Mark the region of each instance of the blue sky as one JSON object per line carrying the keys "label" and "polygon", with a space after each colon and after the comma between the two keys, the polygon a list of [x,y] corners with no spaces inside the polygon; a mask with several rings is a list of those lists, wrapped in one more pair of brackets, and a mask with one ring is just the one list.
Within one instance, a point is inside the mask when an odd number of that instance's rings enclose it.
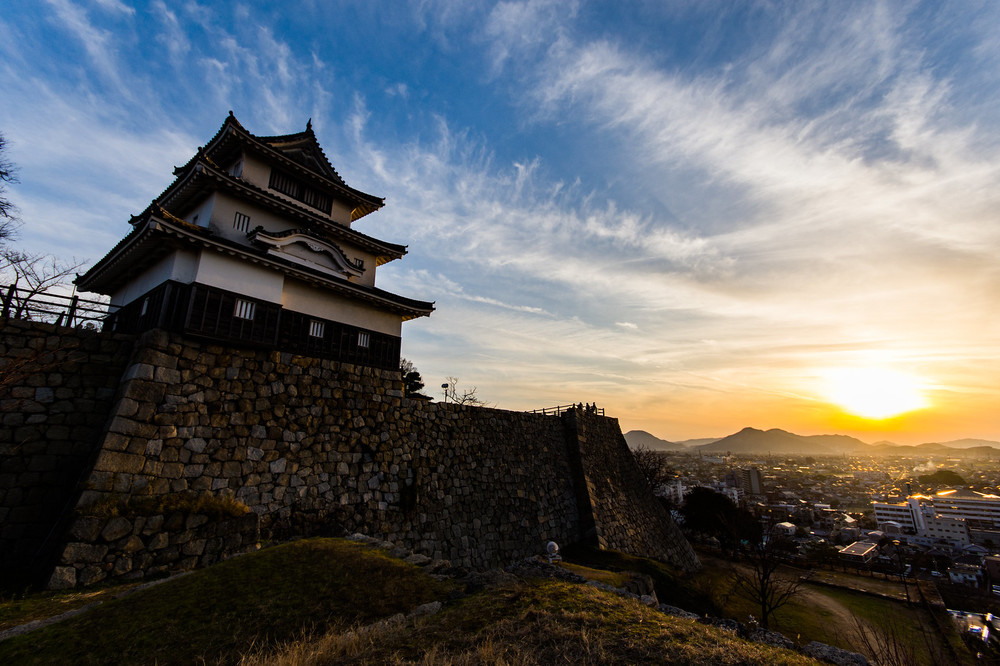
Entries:
{"label": "blue sky", "polygon": [[[0,126],[22,181],[8,192],[21,209],[23,247],[96,261],[126,233],[128,221],[171,181],[171,172],[216,132],[230,108],[249,131],[264,135],[300,131],[309,117],[331,161],[351,186],[387,198],[387,207],[356,225],[363,233],[410,245],[407,257],[379,269],[379,286],[438,304],[433,317],[404,324],[404,351],[434,388],[450,374],[502,409],[524,409],[595,400],[623,424],[670,439],[729,434],[744,426],[781,427],[805,434],[836,431],[908,443],[964,437],[1000,438],[998,283],[1000,5],[986,2],[460,2],[127,2],[123,0],[0,0]],[[858,420],[831,403],[826,387],[831,371],[875,368],[903,376],[925,399],[926,407],[887,421]]]}

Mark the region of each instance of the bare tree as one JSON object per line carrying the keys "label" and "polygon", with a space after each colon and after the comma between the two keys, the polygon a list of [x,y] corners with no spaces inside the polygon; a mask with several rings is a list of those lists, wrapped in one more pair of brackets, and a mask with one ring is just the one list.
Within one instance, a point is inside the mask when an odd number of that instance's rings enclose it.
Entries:
{"label": "bare tree", "polygon": [[7,145],[4,136],[0,133],[0,248],[4,245],[6,241],[12,238],[17,229],[19,221],[16,207],[7,197],[5,183],[17,183],[16,170],[13,164],[3,156]]}
{"label": "bare tree", "polygon": [[[882,666],[916,666],[924,661],[917,657],[917,647],[904,636],[902,630],[902,621],[892,614],[885,614],[882,627],[876,627],[857,616],[853,616],[850,634],[851,642],[873,662]],[[932,663],[947,663],[948,659],[939,659],[944,656],[939,648],[930,653],[936,656]]]}
{"label": "bare tree", "polygon": [[48,290],[69,285],[71,276],[82,266],[84,262],[73,260],[66,262],[50,255],[33,254],[6,248],[0,251],[0,274],[17,289],[16,301],[11,308],[10,315],[16,318],[32,318],[32,314],[45,316],[49,306],[36,298],[40,295]]}
{"label": "bare tree", "polygon": [[659,452],[640,444],[631,451],[640,470],[647,481],[651,489],[655,490],[672,479],[674,475],[674,471],[670,466],[666,458]]}
{"label": "bare tree", "polygon": [[760,625],[767,630],[772,614],[786,604],[797,594],[806,577],[796,572],[778,572],[784,566],[787,555],[794,551],[795,546],[793,541],[777,532],[773,524],[768,529],[760,531],[759,538],[751,540],[745,551],[744,565],[732,569],[733,592],[758,605],[760,612]]}
{"label": "bare tree", "polygon": [[457,386],[459,379],[456,377],[448,376],[443,387],[444,398],[445,402],[450,402],[461,405],[474,406],[484,406],[488,404],[477,396],[477,387],[474,386],[459,393]]}

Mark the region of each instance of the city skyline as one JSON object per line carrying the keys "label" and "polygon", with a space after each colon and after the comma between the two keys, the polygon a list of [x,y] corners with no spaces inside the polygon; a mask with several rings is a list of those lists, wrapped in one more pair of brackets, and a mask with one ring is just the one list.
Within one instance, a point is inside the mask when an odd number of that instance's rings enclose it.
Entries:
{"label": "city skyline", "polygon": [[450,375],[501,409],[534,409],[572,402],[597,402],[627,430],[641,429],[668,440],[726,436],[748,426],[807,434],[838,433],[905,444],[968,438],[1000,440],[997,318],[1000,140],[997,106],[1000,7],[961,3],[648,3],[560,2],[262,3],[51,1],[0,5],[0,86],[8,100],[0,124],[21,181],[7,189],[25,221],[19,243],[28,250],[97,261],[123,236],[129,220],[171,181],[171,172],[216,132],[229,109],[258,134],[299,132],[309,119],[332,163],[350,186],[387,198],[384,209],[356,223],[359,231],[410,245],[408,256],[379,270],[385,288],[437,303],[435,314],[403,327],[403,355],[419,368],[433,397]]}

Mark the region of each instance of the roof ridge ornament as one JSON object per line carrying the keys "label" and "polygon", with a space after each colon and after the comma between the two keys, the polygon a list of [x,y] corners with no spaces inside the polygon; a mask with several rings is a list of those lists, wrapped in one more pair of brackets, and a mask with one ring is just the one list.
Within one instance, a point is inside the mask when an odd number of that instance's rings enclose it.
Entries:
{"label": "roof ridge ornament", "polygon": [[306,131],[312,131],[311,117],[307,120]]}

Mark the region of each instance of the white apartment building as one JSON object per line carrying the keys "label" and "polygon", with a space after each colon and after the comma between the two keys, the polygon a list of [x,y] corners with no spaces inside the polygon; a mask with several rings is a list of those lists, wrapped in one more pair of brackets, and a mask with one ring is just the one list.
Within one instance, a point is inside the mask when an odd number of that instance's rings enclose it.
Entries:
{"label": "white apartment building", "polygon": [[932,496],[915,495],[900,503],[873,502],[876,519],[880,527],[887,523],[898,523],[906,533],[916,535],[913,541],[929,545],[945,541],[958,548],[971,544],[970,529],[991,530],[1000,528],[1000,496],[978,492],[968,489],[952,489],[939,492]]}
{"label": "white apartment building", "polygon": [[985,528],[1000,528],[1000,496],[978,492],[970,489],[945,490],[934,495],[933,503],[936,515],[962,518],[969,522],[971,526]]}

